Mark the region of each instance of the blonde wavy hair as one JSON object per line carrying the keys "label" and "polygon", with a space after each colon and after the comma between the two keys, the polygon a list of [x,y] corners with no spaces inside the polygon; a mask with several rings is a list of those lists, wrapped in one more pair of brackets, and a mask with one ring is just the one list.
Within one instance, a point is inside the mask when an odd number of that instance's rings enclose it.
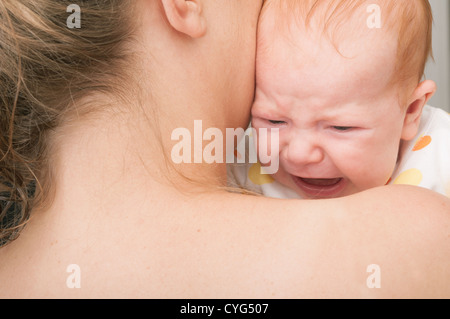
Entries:
{"label": "blonde wavy hair", "polygon": [[133,0],[77,0],[81,10],[82,27],[78,29],[70,29],[67,25],[68,12],[67,8],[74,1],[58,0],[1,0],[0,5],[0,197],[0,247],[16,239],[30,217],[31,208],[44,204],[51,198],[52,164],[49,158],[50,148],[49,135],[75,111],[77,117],[92,111],[87,103],[80,105],[79,101],[92,92],[117,93],[124,89],[126,64],[129,55],[123,45],[131,39],[135,29]]}

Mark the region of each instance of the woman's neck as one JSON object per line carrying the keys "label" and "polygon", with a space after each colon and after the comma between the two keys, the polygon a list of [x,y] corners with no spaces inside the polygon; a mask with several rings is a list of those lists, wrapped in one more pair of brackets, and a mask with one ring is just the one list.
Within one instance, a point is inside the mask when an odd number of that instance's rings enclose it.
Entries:
{"label": "woman's neck", "polygon": [[59,196],[67,197],[74,193],[77,197],[97,199],[101,198],[113,200],[123,192],[123,190],[141,192],[146,189],[153,194],[171,189],[191,191],[198,186],[200,191],[222,186],[226,180],[226,169],[225,164],[190,163],[178,163],[172,157],[172,147],[178,143],[171,140],[173,131],[184,126],[189,132],[192,128],[191,120],[187,115],[184,120],[177,119],[171,125],[166,113],[166,121],[157,121],[141,110],[152,110],[153,106],[147,104],[130,110],[140,110],[140,112],[110,112],[104,115],[96,115],[91,119],[87,119],[61,127],[54,135],[51,141],[54,145],[55,152],[51,162],[54,170],[55,199]]}
{"label": "woman's neck", "polygon": [[[135,43],[132,51],[136,53],[136,64],[129,65],[130,73],[133,77],[129,83],[123,83],[134,92],[129,92],[129,103],[108,99],[110,106],[101,108],[104,112],[95,113],[91,118],[85,118],[63,126],[54,134],[54,169],[57,180],[56,189],[63,188],[69,193],[75,185],[84,185],[89,188],[96,188],[98,192],[115,193],[110,190],[116,184],[119,190],[124,187],[148,187],[161,190],[165,187],[192,190],[194,186],[199,186],[203,191],[212,189],[216,186],[224,186],[226,181],[226,165],[224,161],[216,164],[207,164],[202,157],[201,164],[194,160],[194,153],[202,152],[208,141],[199,146],[198,126],[199,120],[202,126],[200,136],[210,127],[225,134],[227,124],[234,123],[229,104],[228,91],[218,86],[211,80],[218,71],[213,60],[209,68],[202,67],[201,61],[207,60],[209,47],[202,45],[198,48],[190,43],[169,40],[177,35],[167,35],[161,29],[149,28],[150,34],[141,35],[142,41]],[[173,148],[181,142],[188,144],[192,147],[184,149],[193,160],[180,162],[178,158],[174,158]],[[179,130],[189,132],[190,140],[180,141],[176,134]],[[183,54],[171,54],[171,58],[167,60],[167,52],[183,52]],[[91,100],[99,104],[99,97]]]}

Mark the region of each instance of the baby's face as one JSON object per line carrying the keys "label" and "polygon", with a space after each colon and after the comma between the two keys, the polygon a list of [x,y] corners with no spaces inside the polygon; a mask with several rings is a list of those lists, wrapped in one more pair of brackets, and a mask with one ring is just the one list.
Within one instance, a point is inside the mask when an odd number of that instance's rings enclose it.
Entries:
{"label": "baby's face", "polygon": [[344,196],[386,184],[390,178],[396,165],[402,134],[405,113],[399,104],[398,90],[389,86],[395,63],[395,45],[388,47],[367,40],[344,44],[340,48],[345,58],[338,53],[328,40],[316,41],[301,34],[292,34],[289,39],[276,35],[273,28],[263,24],[260,30],[260,42],[257,61],[257,84],[255,100],[252,111],[252,125],[257,131],[262,128],[279,128],[279,171],[272,176],[279,182],[295,190],[304,198],[331,198]]}

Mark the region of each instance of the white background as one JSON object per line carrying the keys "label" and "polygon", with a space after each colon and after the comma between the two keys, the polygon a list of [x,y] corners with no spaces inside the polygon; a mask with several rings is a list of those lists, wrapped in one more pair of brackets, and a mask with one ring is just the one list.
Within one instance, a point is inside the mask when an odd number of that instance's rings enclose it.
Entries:
{"label": "white background", "polygon": [[435,61],[430,60],[427,66],[426,73],[426,78],[435,81],[438,86],[438,90],[435,96],[431,100],[429,104],[433,106],[438,107],[450,112],[450,0],[430,0],[433,10],[434,17],[433,40],[433,48]]}

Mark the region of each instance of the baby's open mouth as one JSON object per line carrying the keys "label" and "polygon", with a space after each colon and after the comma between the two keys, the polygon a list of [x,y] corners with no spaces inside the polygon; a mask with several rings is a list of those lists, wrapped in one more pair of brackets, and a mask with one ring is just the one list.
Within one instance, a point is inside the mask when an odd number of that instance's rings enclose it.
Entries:
{"label": "baby's open mouth", "polygon": [[339,183],[342,179],[343,178],[325,179],[312,179],[300,178],[304,183],[309,184],[315,186],[323,186],[321,187],[333,186]]}
{"label": "baby's open mouth", "polygon": [[319,178],[315,179],[311,178],[305,178],[294,176],[292,177],[295,183],[308,197],[317,198],[327,198],[336,197],[345,187],[347,183],[344,178],[332,178],[328,179],[324,178]]}

